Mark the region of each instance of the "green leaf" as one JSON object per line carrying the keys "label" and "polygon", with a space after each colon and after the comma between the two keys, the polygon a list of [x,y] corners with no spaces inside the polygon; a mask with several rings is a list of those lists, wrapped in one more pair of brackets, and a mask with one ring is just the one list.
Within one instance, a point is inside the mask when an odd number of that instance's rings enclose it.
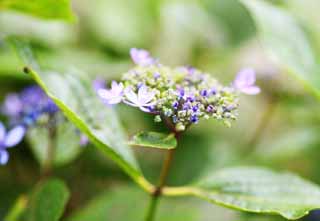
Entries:
{"label": "green leaf", "polygon": [[42,183],[40,183],[32,194],[30,199],[26,213],[26,217],[28,221],[58,221],[62,215],[70,195],[68,189],[64,183],[60,180],[56,179],[52,179]]}
{"label": "green leaf", "polygon": [[132,149],[128,146],[123,129],[121,126],[116,113],[111,107],[106,107],[97,95],[92,86],[93,81],[88,74],[74,70],[64,73],[59,73],[51,71],[42,71],[33,56],[32,51],[28,45],[14,38],[8,39],[26,65],[30,67],[24,67],[24,72],[30,75],[56,104],[70,121],[76,125],[78,129],[88,137],[92,143],[113,160],[138,184],[147,191],[151,192],[153,187],[143,176],[134,156]]}
{"label": "green leaf", "polygon": [[77,157],[82,150],[83,149],[80,145],[80,136],[73,124],[69,122],[60,122],[57,128],[56,135],[52,141],[50,141],[49,132],[47,128],[39,126],[37,127],[31,128],[28,131],[28,141],[31,143],[30,147],[36,158],[40,164],[42,166],[46,165],[46,161],[48,158],[49,146],[49,142],[52,142],[52,147],[55,149],[51,152],[54,154],[53,159],[53,166],[61,166],[66,164],[70,162]]}
{"label": "green leaf", "polygon": [[255,21],[262,44],[267,50],[272,58],[281,65],[288,69],[289,73],[291,73],[302,82],[307,89],[320,99],[320,74],[318,70],[319,65],[316,59],[309,42],[304,32],[298,25],[292,16],[288,12],[262,0],[240,0],[249,11]]}
{"label": "green leaf", "polygon": [[34,0],[30,1],[16,0],[0,0],[0,10],[12,10],[20,12],[29,14],[33,16],[35,16],[46,19],[59,19],[69,21],[73,21],[75,18],[74,14],[72,13],[70,0]]}
{"label": "green leaf", "polygon": [[4,221],[19,221],[22,214],[23,214],[27,207],[28,200],[26,196],[25,195],[21,195],[16,201],[13,205],[4,219]]}
{"label": "green leaf", "polygon": [[320,188],[314,184],[290,173],[278,173],[262,168],[239,167],[235,168],[224,169],[214,173],[192,187],[170,188],[164,189],[164,195],[193,195],[204,199],[212,203],[243,211],[261,213],[279,214],[288,219],[297,219],[309,213],[309,211],[320,207]]}
{"label": "green leaf", "polygon": [[167,134],[155,132],[141,132],[137,134],[136,134],[129,143],[129,145],[146,147],[164,149],[172,149],[176,148],[177,144],[174,134]]}

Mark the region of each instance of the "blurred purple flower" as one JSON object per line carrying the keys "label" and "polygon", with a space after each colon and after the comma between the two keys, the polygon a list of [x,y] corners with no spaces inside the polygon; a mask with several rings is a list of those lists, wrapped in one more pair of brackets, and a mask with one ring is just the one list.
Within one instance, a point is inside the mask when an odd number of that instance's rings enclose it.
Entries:
{"label": "blurred purple flower", "polygon": [[10,118],[10,123],[13,125],[17,125],[22,124],[28,126],[36,122],[37,119],[43,114],[47,114],[51,115],[56,113],[59,109],[55,104],[45,93],[40,87],[36,86],[31,86],[26,88],[20,93],[13,93],[8,95],[5,99],[4,103],[1,108],[3,113]]}
{"label": "blurred purple flower", "polygon": [[254,69],[248,68],[240,71],[237,75],[233,83],[234,88],[245,94],[254,95],[260,93],[260,91],[261,91],[259,87],[255,85],[256,78]]}
{"label": "blurred purple flower", "polygon": [[92,84],[93,88],[96,92],[101,89],[104,89],[105,87],[105,80],[101,78],[98,78],[94,80]]}
{"label": "blurred purple flower", "polygon": [[147,87],[144,85],[140,87],[137,94],[130,89],[129,89],[125,91],[126,100],[124,100],[125,103],[132,106],[137,107],[141,108],[139,109],[145,112],[150,112],[150,108],[155,105],[155,102],[151,101],[154,99],[155,95],[155,93],[151,91],[148,91],[148,87]]}
{"label": "blurred purple flower", "polygon": [[9,158],[9,155],[6,149],[14,146],[18,144],[23,138],[25,134],[26,130],[26,128],[22,126],[17,126],[7,132],[6,129],[2,123],[0,121],[0,165],[4,165],[8,162]]}
{"label": "blurred purple flower", "polygon": [[108,104],[116,104],[121,102],[123,97],[123,91],[124,87],[122,83],[119,83],[119,84],[115,81],[113,81],[111,85],[111,89],[99,89],[98,91],[98,95]]}
{"label": "blurred purple flower", "polygon": [[13,117],[19,115],[22,111],[23,105],[20,99],[18,94],[14,93],[11,93],[6,96],[2,109],[3,113],[8,116]]}
{"label": "blurred purple flower", "polygon": [[146,66],[151,65],[156,63],[155,59],[151,57],[150,53],[147,51],[142,49],[132,48],[130,51],[131,58],[135,64],[143,66]]}
{"label": "blurred purple flower", "polygon": [[80,146],[83,147],[87,145],[88,145],[89,141],[88,137],[84,134],[81,134],[80,137]]}

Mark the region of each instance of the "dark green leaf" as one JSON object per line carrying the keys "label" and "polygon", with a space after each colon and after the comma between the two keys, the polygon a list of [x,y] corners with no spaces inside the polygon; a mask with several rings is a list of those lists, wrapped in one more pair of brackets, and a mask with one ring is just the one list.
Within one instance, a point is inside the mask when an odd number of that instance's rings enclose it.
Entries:
{"label": "dark green leaf", "polygon": [[30,199],[26,213],[26,217],[28,221],[58,221],[62,215],[64,211],[66,205],[69,198],[69,192],[65,184],[61,181],[56,179],[52,179],[43,183],[41,183],[37,186]]}
{"label": "dark green leaf", "polygon": [[284,10],[276,7],[262,0],[240,0],[247,7],[256,23],[259,35],[263,44],[273,59],[282,65],[305,85],[307,89],[315,94],[320,99],[320,75],[318,70],[319,65],[312,50],[309,42],[305,34],[290,14]]}
{"label": "dark green leaf", "polygon": [[164,194],[173,195],[184,195],[191,194],[209,201],[209,202],[235,209],[249,212],[262,213],[279,214],[288,219],[297,219],[309,213],[309,211],[320,207],[320,188],[314,184],[304,180],[297,176],[290,173],[278,173],[262,168],[239,167],[235,168],[224,169],[213,174],[200,182],[193,187],[179,188],[170,188],[164,190]]}
{"label": "dark green leaf", "polygon": [[133,137],[129,144],[134,146],[138,146],[154,148],[165,149],[172,149],[176,148],[177,144],[177,142],[174,136],[174,134],[166,134],[155,132],[140,132]]}
{"label": "dark green leaf", "polygon": [[46,19],[60,19],[69,21],[73,21],[75,17],[72,12],[71,9],[71,4],[70,0],[34,0],[30,1],[16,0],[0,0],[0,9],[3,10],[3,9],[12,10],[28,14]]}

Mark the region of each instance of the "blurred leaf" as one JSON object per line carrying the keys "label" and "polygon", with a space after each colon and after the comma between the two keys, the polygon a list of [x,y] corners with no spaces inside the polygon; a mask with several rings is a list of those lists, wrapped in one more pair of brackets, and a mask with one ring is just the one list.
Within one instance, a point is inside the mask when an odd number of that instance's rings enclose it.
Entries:
{"label": "blurred leaf", "polygon": [[300,128],[293,128],[285,131],[279,134],[272,134],[265,139],[262,140],[256,149],[253,157],[256,158],[263,159],[268,161],[276,159],[289,159],[295,156],[301,155],[305,151],[312,148],[319,140],[319,129],[310,127],[302,127]]}
{"label": "blurred leaf", "polygon": [[27,205],[28,201],[26,196],[25,195],[21,195],[16,201],[13,206],[10,210],[9,212],[4,219],[4,221],[19,221],[21,216],[27,207]]}
{"label": "blurred leaf", "polygon": [[239,167],[235,168],[223,169],[214,173],[200,182],[194,187],[178,188],[168,188],[164,190],[164,194],[169,195],[185,195],[190,194],[208,200],[209,202],[235,209],[248,212],[262,213],[279,214],[288,219],[297,219],[309,213],[309,211],[320,207],[320,191],[319,187],[299,177],[289,173],[278,173],[262,168]]}
{"label": "blurred leaf", "polygon": [[[71,221],[104,221],[108,220],[125,221],[131,220],[135,221],[144,220],[145,213],[150,199],[150,196],[136,188],[121,186],[116,189],[103,193],[89,202],[90,203],[73,214],[66,220]],[[156,217],[156,221],[194,221],[199,220],[199,210],[190,200],[182,199],[175,200],[169,199],[163,199],[159,205],[158,211]]]}
{"label": "blurred leaf", "polygon": [[25,214],[28,221],[58,221],[62,215],[66,205],[69,198],[69,191],[65,184],[60,180],[56,179],[52,179],[39,184],[36,188],[32,194]]}
{"label": "blurred leaf", "polygon": [[155,132],[141,132],[137,134],[136,134],[129,143],[130,145],[137,146],[154,148],[165,149],[172,149],[176,148],[177,144],[177,142],[174,136],[174,134],[167,134]]}
{"label": "blurred leaf", "polygon": [[282,9],[276,7],[262,0],[240,0],[247,7],[256,23],[258,30],[258,32],[263,44],[274,59],[279,63],[284,66],[298,78],[306,87],[310,91],[320,99],[320,75],[318,69],[318,65],[308,40],[305,34],[290,14]]}
{"label": "blurred leaf", "polygon": [[40,126],[38,127],[30,128],[28,131],[28,139],[31,145],[30,146],[36,158],[40,164],[42,166],[46,165],[46,161],[48,158],[49,146],[49,142],[54,142],[53,143],[53,149],[54,147],[53,154],[54,154],[53,161],[53,166],[60,166],[68,163],[75,159],[82,150],[82,148],[80,145],[80,135],[77,131],[75,127],[69,122],[59,122],[55,138],[51,141],[50,140],[49,133],[48,129]]}
{"label": "blurred leaf", "polygon": [[68,21],[73,21],[75,17],[74,16],[71,10],[71,4],[70,0],[34,0],[30,1],[14,0],[0,0],[0,6],[1,10],[5,9],[17,11],[46,19],[60,19]]}
{"label": "blurred leaf", "polygon": [[150,41],[152,36],[156,33],[154,27],[157,21],[153,16],[152,13],[154,1],[144,0],[130,1],[132,0],[93,0],[91,1],[82,1],[77,8],[82,15],[85,15],[85,21],[89,32],[88,33],[93,35],[95,43],[99,43],[117,53],[123,53],[127,54],[128,50],[132,47],[147,47],[147,45]]}
{"label": "blurred leaf", "polygon": [[[28,66],[35,68],[32,70],[28,67],[24,67],[24,71],[32,76],[35,80],[64,113],[68,119],[72,122],[101,150],[112,159],[138,183],[142,187],[149,191],[153,187],[144,178],[138,165],[131,149],[128,145],[122,128],[118,120],[116,112],[111,108],[106,107],[96,94],[92,85],[92,80],[87,74],[76,71],[71,71],[65,74],[54,72],[45,72],[41,71],[33,57],[31,50],[28,46],[16,40],[11,40],[11,42],[16,48],[21,57]],[[39,73],[35,72],[36,69]]]}

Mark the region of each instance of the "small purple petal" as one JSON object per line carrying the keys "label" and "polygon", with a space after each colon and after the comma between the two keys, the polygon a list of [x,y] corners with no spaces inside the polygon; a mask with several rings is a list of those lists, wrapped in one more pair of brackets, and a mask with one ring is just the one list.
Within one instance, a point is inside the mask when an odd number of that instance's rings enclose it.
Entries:
{"label": "small purple petal", "polygon": [[8,115],[9,116],[15,116],[19,115],[20,112],[21,114],[23,107],[23,105],[20,99],[18,94],[13,93],[6,96],[6,98],[4,102],[3,109],[4,114]]}
{"label": "small purple petal", "polygon": [[2,122],[0,122],[0,143],[2,143],[4,141],[6,133],[6,130]]}
{"label": "small purple petal", "polygon": [[135,64],[145,66],[151,65],[155,63],[155,59],[154,59],[151,57],[149,52],[145,50],[141,49],[132,48],[130,51],[131,58]]}
{"label": "small purple petal", "polygon": [[241,92],[245,94],[251,95],[255,95],[260,93],[261,91],[261,89],[259,87],[255,86],[252,86],[248,87],[242,88]]}
{"label": "small purple petal", "polygon": [[113,81],[111,85],[111,89],[98,89],[97,94],[108,104],[116,104],[121,102],[123,97],[123,84],[121,83],[119,84],[115,81]]}
{"label": "small purple petal", "polygon": [[7,147],[12,147],[18,144],[23,138],[26,132],[26,128],[22,126],[17,126],[8,132],[4,142],[4,145]]}
{"label": "small purple petal", "polygon": [[7,151],[2,149],[1,151],[0,149],[0,165],[4,165],[7,164],[7,163],[9,159],[9,155]]}
{"label": "small purple petal", "polygon": [[93,87],[95,91],[99,91],[97,90],[101,89],[105,88],[105,80],[101,78],[98,78],[94,80],[93,83]]}
{"label": "small purple petal", "polygon": [[89,140],[87,136],[83,134],[81,134],[80,137],[80,146],[82,146],[82,147],[87,145],[89,142]]}
{"label": "small purple petal", "polygon": [[248,68],[249,69],[244,69],[239,72],[236,77],[233,83],[234,88],[238,90],[243,93],[252,95],[257,94],[260,92],[260,88],[254,85],[256,80],[255,73],[256,72],[252,69]]}
{"label": "small purple petal", "polygon": [[208,91],[204,89],[205,90],[201,90],[200,93],[201,96],[206,97],[208,96]]}

